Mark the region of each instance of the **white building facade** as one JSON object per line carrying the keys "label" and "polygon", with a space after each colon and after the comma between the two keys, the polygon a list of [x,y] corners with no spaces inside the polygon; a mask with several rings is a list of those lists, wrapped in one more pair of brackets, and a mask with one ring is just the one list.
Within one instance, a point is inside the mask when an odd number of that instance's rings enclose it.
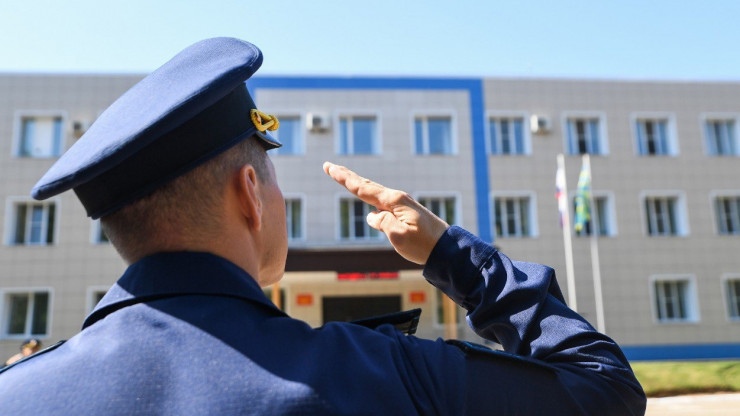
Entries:
{"label": "white building facade", "polygon": [[[649,82],[517,79],[257,77],[247,83],[261,110],[278,116],[282,126],[276,134],[286,145],[271,154],[286,201],[290,253],[279,299],[287,313],[312,325],[419,307],[424,310],[417,335],[432,338],[443,336],[441,294],[423,280],[420,269],[396,256],[386,239],[363,222],[370,207],[356,200],[326,177],[320,166],[325,159],[345,165],[387,186],[405,190],[450,223],[462,226],[494,244],[512,258],[543,263],[555,268],[566,299],[565,255],[554,190],[556,155],[565,153],[568,187],[575,191],[583,153],[591,156],[596,221],[580,233],[573,233],[577,309],[594,324],[596,316],[589,232],[597,232],[606,333],[619,342],[631,359],[740,357],[740,228],[740,119],[740,83]],[[111,102],[142,77],[130,75],[42,75],[0,74],[0,208],[2,245],[0,249],[0,354],[13,355],[22,340],[35,335],[47,345],[74,335],[97,300],[126,268],[71,192],[40,203],[27,196],[33,184]],[[458,309],[457,337],[482,342],[464,323],[464,312]]]}

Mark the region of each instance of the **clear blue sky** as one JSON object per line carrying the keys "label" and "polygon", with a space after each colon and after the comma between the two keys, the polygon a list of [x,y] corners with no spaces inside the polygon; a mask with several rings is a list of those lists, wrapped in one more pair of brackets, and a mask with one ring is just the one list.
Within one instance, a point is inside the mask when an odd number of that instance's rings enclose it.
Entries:
{"label": "clear blue sky", "polygon": [[265,56],[262,74],[501,76],[592,78],[740,80],[740,1],[627,0],[617,1],[521,1],[319,0],[308,1],[268,0],[149,0],[103,1],[81,0],[0,0],[0,72],[100,72],[109,73],[150,72],[187,45],[208,37],[231,36],[251,41],[261,48]]}

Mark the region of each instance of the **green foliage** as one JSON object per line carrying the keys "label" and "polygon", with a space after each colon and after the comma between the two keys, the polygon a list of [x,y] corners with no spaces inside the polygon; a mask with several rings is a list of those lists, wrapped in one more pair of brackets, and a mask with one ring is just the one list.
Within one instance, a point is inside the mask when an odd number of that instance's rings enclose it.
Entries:
{"label": "green foliage", "polygon": [[658,397],[685,394],[720,392],[735,392],[740,391],[740,361],[687,361],[682,362],[642,362],[632,363],[633,369],[644,390],[649,397]]}

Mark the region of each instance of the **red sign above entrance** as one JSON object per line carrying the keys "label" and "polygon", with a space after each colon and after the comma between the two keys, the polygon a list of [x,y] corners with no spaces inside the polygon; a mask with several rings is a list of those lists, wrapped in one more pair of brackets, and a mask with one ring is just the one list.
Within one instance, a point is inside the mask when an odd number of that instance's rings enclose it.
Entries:
{"label": "red sign above entrance", "polygon": [[400,273],[396,272],[352,272],[348,273],[337,273],[337,280],[383,280],[398,279]]}

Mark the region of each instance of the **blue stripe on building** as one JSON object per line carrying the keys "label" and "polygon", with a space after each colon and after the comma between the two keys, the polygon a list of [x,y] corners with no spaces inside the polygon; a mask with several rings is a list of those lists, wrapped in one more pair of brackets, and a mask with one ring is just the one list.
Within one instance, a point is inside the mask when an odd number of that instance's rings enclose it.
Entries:
{"label": "blue stripe on building", "polygon": [[736,359],[740,358],[740,344],[676,344],[674,345],[631,346],[622,346],[622,350],[630,361],[649,360],[678,360],[701,359]]}
{"label": "blue stripe on building", "polygon": [[461,90],[467,92],[470,100],[471,127],[473,147],[474,173],[478,227],[478,235],[485,241],[493,243],[491,231],[489,197],[489,179],[488,158],[486,153],[484,129],[485,125],[484,115],[485,109],[482,80],[469,78],[381,78],[359,77],[280,77],[260,76],[249,79],[248,86],[253,97],[258,89],[322,89],[329,90],[348,89],[399,90]]}

